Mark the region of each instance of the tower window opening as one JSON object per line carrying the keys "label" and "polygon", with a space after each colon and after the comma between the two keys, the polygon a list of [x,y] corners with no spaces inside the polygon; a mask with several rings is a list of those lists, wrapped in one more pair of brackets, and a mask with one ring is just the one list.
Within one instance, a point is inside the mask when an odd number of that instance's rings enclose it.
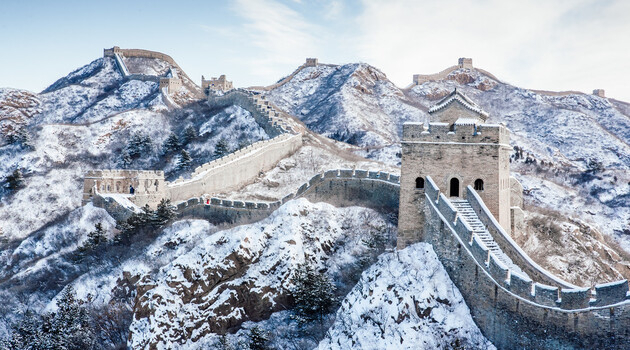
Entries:
{"label": "tower window opening", "polygon": [[417,177],[415,181],[416,185],[416,189],[424,189],[425,185],[425,181],[423,177]]}
{"label": "tower window opening", "polygon": [[450,185],[449,196],[452,197],[459,197],[459,179],[455,178],[452,178],[450,181]]}
{"label": "tower window opening", "polygon": [[484,189],[484,183],[482,179],[476,179],[474,182],[474,189],[477,191],[483,191]]}

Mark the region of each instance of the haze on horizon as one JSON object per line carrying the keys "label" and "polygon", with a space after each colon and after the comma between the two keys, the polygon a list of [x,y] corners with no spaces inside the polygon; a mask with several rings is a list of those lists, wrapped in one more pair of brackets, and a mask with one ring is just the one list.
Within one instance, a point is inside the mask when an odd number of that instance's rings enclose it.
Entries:
{"label": "haze on horizon", "polygon": [[63,1],[57,2],[8,0],[0,13],[0,43],[5,52],[0,57],[0,86],[40,91],[70,72],[102,56],[102,49],[116,45],[122,48],[144,48],[170,54],[198,84],[202,74],[207,77],[225,74],[237,86],[268,85],[289,74],[308,57],[317,57],[322,62],[339,64],[364,61],[382,70],[400,88],[411,83],[412,75],[435,73],[456,63],[458,57],[472,57],[475,66],[484,68],[506,82],[525,88],[560,91],[576,90],[588,93],[597,88],[604,88],[608,97],[630,101],[630,88],[622,77],[630,77],[630,47],[622,41],[630,32],[630,2],[621,0],[596,1],[592,0],[470,1],[430,1],[396,0],[391,1],[283,0],[182,1],[175,4],[166,1],[102,2]]}

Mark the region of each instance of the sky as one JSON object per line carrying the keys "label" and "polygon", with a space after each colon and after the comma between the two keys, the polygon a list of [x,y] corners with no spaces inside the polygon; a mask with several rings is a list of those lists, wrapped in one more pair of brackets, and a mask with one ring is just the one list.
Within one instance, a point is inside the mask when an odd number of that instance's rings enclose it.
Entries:
{"label": "sky", "polygon": [[438,0],[324,0],[132,1],[76,1],[2,0],[0,4],[0,86],[40,91],[70,72],[102,56],[102,50],[116,45],[122,48],[140,48],[163,52],[173,57],[189,76],[199,83],[202,75],[207,78],[225,74],[238,87],[271,84],[289,74],[309,57],[318,57],[320,62],[338,64],[364,62],[381,69],[399,88],[411,84],[413,74],[431,74],[455,64],[459,57],[472,57],[474,66],[487,70],[502,80],[520,87],[556,91],[575,90],[589,93],[596,88],[606,89],[606,96],[630,102],[630,50],[630,1],[624,0],[472,0],[466,1]]}

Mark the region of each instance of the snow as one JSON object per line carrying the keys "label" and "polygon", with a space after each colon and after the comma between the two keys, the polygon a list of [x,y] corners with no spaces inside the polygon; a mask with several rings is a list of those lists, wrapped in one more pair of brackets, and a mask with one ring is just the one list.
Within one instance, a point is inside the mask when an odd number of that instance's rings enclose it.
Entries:
{"label": "snow", "polygon": [[[240,323],[256,315],[252,306],[238,301],[245,300],[272,310],[284,306],[290,277],[296,266],[308,259],[317,266],[325,267],[331,276],[343,275],[366,249],[361,241],[368,230],[364,227],[384,227],[389,226],[380,215],[369,209],[355,207],[347,208],[337,208],[324,203],[313,204],[304,199],[298,199],[285,204],[268,218],[256,224],[239,226],[225,231],[220,231],[200,239],[192,250],[179,256],[169,264],[160,269],[146,284],[152,286],[145,294],[139,297],[139,308],[149,311],[147,318],[138,319],[132,324],[130,345],[134,348],[143,348],[150,344],[159,349],[172,347],[198,337],[212,335],[220,325]],[[196,336],[186,336],[183,327],[194,327]],[[209,323],[204,321],[211,318],[215,322]]]}
{"label": "snow", "polygon": [[402,250],[381,255],[378,261],[362,274],[361,279],[354,288],[346,297],[337,313],[335,322],[319,345],[318,349],[431,349],[456,347],[494,349],[493,345],[485,339],[471,317],[470,312],[458,290],[452,282],[429,244],[419,243]]}

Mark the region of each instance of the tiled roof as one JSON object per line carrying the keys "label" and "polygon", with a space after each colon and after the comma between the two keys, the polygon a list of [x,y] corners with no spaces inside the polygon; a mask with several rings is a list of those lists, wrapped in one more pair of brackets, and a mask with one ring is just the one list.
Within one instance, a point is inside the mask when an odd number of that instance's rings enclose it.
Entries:
{"label": "tiled roof", "polygon": [[484,121],[490,115],[486,112],[478,105],[465,95],[455,89],[454,91],[440,101],[435,105],[430,108],[428,112],[431,114],[442,110],[455,101],[457,101],[461,104],[466,108],[470,110],[479,114]]}

